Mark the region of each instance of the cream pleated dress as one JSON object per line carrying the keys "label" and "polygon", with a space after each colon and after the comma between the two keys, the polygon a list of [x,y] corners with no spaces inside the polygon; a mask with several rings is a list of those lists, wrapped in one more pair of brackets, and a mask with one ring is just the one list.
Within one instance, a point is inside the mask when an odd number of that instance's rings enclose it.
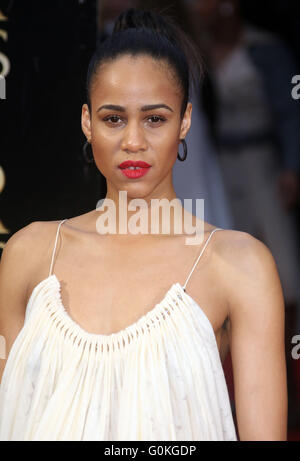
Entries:
{"label": "cream pleated dress", "polygon": [[174,441],[237,440],[225,378],[212,325],[201,308],[185,291],[186,284],[214,232],[223,229],[216,228],[210,233],[183,287],[178,281],[170,287],[162,300],[136,322],[123,330],[109,335],[93,334],[86,331],[70,317],[62,303],[60,282],[52,270],[59,229],[64,220],[59,223],[52,255],[49,276],[36,285],[32,292],[27,305],[24,325],[14,342],[7,359],[0,387],[0,440],[73,441],[93,440],[104,441]]}

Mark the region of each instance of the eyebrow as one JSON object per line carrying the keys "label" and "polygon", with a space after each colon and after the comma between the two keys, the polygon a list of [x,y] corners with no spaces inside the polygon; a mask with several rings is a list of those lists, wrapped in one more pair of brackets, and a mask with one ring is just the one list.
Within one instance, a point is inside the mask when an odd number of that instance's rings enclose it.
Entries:
{"label": "eyebrow", "polygon": [[[165,104],[154,104],[152,105],[146,105],[141,107],[141,111],[145,112],[148,111],[156,109],[163,108],[170,110],[172,113],[173,111],[170,107]],[[107,104],[99,107],[96,112],[98,112],[103,109],[106,109],[113,110],[121,112],[125,112],[127,110],[123,107],[118,105],[109,104]]]}

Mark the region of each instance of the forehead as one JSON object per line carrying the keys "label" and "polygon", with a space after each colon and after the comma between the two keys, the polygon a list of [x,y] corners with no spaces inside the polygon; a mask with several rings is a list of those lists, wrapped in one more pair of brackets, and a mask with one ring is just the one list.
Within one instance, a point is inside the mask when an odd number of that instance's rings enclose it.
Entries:
{"label": "forehead", "polygon": [[164,61],[158,61],[148,56],[134,56],[126,55],[103,64],[98,71],[93,83],[91,94],[91,98],[98,102],[101,99],[109,100],[109,102],[123,105],[133,103],[151,103],[158,98],[160,102],[167,100],[175,106],[181,104],[181,94],[167,63]]}

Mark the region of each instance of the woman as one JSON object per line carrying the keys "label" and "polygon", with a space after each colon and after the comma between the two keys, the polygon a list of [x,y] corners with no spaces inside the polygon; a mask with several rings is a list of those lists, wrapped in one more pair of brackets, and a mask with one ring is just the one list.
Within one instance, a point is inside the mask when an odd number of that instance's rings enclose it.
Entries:
{"label": "woman", "polygon": [[[58,222],[34,222],[14,234],[4,248],[0,272],[0,331],[7,344],[7,358],[0,389],[0,438],[4,440],[237,440],[221,361],[230,346],[233,364],[238,432],[241,440],[286,440],[286,387],[284,341],[284,312],[281,286],[273,257],[264,244],[245,233],[215,228],[194,215],[192,224],[203,226],[205,240],[195,245],[186,245],[186,232],[177,233],[178,214],[171,212],[169,233],[147,233],[121,232],[104,234],[100,221],[105,216],[104,207],[79,216]],[[113,35],[100,45],[90,64],[88,74],[88,103],[82,107],[82,129],[91,144],[95,163],[107,180],[106,204],[116,204],[116,224],[124,226],[124,215],[119,212],[120,192],[126,193],[127,206],[126,224],[130,224],[133,213],[130,204],[133,199],[143,199],[148,206],[155,199],[176,200],[172,180],[172,169],[177,155],[182,159],[186,153],[178,153],[180,140],[184,140],[190,127],[192,106],[189,102],[189,61],[182,47],[186,39],[170,20],[151,12],[132,9],[121,14],[116,23]],[[125,165],[126,161],[145,161],[149,167],[133,171]],[[151,215],[151,207],[145,206],[146,214]]]}

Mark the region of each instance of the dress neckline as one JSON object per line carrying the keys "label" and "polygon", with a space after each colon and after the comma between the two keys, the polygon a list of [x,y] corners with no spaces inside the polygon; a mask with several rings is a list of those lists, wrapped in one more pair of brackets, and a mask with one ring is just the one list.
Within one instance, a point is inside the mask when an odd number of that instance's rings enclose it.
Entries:
{"label": "dress neckline", "polygon": [[[83,328],[80,324],[69,315],[63,303],[61,293],[61,284],[56,274],[52,274],[39,282],[33,289],[28,301],[27,306],[31,303],[34,296],[41,288],[50,284],[54,282],[53,289],[54,301],[47,304],[48,309],[51,316],[59,315],[60,327],[63,320],[67,330],[72,332],[74,336],[85,343],[87,342],[104,346],[115,345],[120,349],[120,343],[123,343],[124,349],[134,340],[143,335],[148,326],[150,331],[156,325],[162,321],[166,321],[167,316],[172,317],[176,311],[182,311],[190,307],[196,309],[199,313],[204,322],[214,344],[217,348],[217,343],[216,338],[212,324],[203,310],[195,300],[187,293],[179,282],[174,282],[166,292],[162,299],[143,315],[134,322],[126,327],[116,332],[109,334],[98,334],[89,332]],[[185,306],[184,299],[188,300],[188,306]]]}

